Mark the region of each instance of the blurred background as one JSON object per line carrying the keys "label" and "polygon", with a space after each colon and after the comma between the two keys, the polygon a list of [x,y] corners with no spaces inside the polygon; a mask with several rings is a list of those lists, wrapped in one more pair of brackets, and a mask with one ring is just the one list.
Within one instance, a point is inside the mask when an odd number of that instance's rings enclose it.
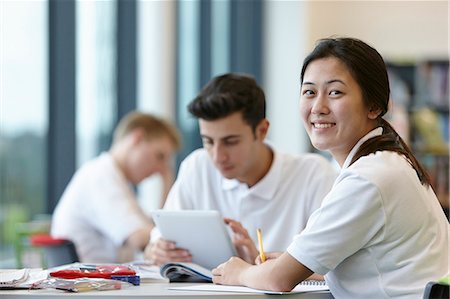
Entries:
{"label": "blurred background", "polygon": [[[388,66],[391,83],[392,108],[388,117],[431,173],[434,188],[444,208],[448,208],[449,200],[449,22],[449,1],[364,1],[188,0],[184,1],[116,0],[0,0],[0,268],[35,266],[37,256],[25,242],[31,233],[48,230],[51,213],[72,175],[80,165],[109,148],[112,131],[119,119],[130,110],[137,109],[163,116],[175,122],[183,135],[183,149],[177,157],[176,165],[192,150],[201,146],[196,120],[188,115],[186,107],[203,85],[213,76],[231,71],[248,73],[254,76],[266,92],[268,115],[271,125],[269,138],[279,150],[295,154],[313,151],[301,124],[298,112],[299,77],[302,61],[318,39],[334,35],[360,38],[375,47],[383,56]],[[157,177],[146,181],[139,188],[140,201],[147,212],[157,207],[160,184]]]}

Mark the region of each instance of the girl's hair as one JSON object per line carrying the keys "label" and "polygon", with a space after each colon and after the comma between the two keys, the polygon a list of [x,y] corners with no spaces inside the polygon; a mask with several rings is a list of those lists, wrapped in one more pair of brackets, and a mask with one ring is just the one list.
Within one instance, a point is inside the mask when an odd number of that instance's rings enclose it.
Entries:
{"label": "girl's hair", "polygon": [[301,72],[301,83],[303,83],[304,74],[307,67],[312,61],[323,58],[331,57],[335,57],[345,64],[360,87],[362,91],[362,95],[366,106],[373,110],[380,110],[381,112],[378,118],[379,124],[383,129],[382,135],[371,138],[362,144],[353,158],[351,164],[363,156],[383,150],[393,151],[405,156],[411,165],[415,170],[422,184],[426,186],[430,186],[430,178],[426,171],[415,157],[411,150],[394,129],[382,116],[387,112],[388,108],[390,91],[387,70],[383,59],[379,53],[373,48],[360,40],[352,38],[329,38],[320,40],[312,52],[305,58]]}

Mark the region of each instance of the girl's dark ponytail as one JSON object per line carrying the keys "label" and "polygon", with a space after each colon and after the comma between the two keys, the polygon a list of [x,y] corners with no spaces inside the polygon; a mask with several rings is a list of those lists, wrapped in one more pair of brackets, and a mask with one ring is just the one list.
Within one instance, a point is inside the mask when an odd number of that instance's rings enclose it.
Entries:
{"label": "girl's dark ponytail", "polygon": [[384,150],[393,151],[405,156],[408,161],[415,170],[422,184],[427,187],[431,185],[431,181],[429,175],[424,168],[420,163],[415,157],[411,150],[408,146],[389,123],[382,118],[380,118],[383,131],[382,135],[374,137],[370,139],[363,143],[351,161],[350,165],[352,164],[361,157],[374,153],[377,151],[382,151]]}

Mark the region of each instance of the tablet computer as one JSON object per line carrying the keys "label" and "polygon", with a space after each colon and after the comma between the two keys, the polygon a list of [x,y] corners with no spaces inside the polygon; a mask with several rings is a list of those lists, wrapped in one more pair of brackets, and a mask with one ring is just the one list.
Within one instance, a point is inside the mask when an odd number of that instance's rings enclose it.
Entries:
{"label": "tablet computer", "polygon": [[192,262],[204,267],[208,269],[212,269],[236,255],[235,248],[232,242],[227,228],[219,212],[214,210],[187,210],[175,211],[157,210],[152,213],[153,220],[164,239],[176,242],[177,247],[189,250],[192,255]]}

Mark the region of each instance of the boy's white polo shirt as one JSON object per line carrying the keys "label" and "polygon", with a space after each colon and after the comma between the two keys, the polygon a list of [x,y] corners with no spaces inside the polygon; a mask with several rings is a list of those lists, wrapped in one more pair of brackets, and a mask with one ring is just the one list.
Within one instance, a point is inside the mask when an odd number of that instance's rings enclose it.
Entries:
{"label": "boy's white polo shirt", "polygon": [[[193,209],[202,210],[218,210],[225,217],[240,221],[248,231],[253,240],[257,241],[256,229],[261,228],[264,235],[264,248],[268,251],[284,251],[291,242],[293,237],[304,228],[310,215],[320,206],[322,200],[330,189],[336,176],[336,172],[332,165],[324,158],[316,154],[306,154],[299,156],[295,156],[284,154],[274,151],[274,158],[268,173],[256,184],[250,188],[245,184],[235,179],[227,179],[223,177],[214,165],[207,152],[203,149],[199,149],[190,154],[181,164],[178,176],[168,196],[164,209],[171,210]],[[156,239],[160,233],[155,228],[152,233],[152,240]]]}

